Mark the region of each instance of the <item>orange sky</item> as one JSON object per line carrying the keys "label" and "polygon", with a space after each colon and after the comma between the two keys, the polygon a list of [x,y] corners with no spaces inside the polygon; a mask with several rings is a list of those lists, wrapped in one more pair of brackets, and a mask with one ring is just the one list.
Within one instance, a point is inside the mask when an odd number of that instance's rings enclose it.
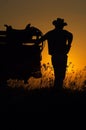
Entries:
{"label": "orange sky", "polygon": [[[86,35],[85,37],[86,31],[86,2],[85,0],[79,1],[81,0],[64,0],[66,1],[60,0],[59,2],[56,0],[0,0],[0,29],[2,30],[6,29],[4,28],[4,24],[12,25],[15,28],[23,28],[27,25],[25,24],[31,23],[32,25],[37,27],[42,30],[43,33],[45,33],[51,29],[53,29],[52,21],[56,19],[57,17],[61,17],[65,19],[65,20],[68,24],[69,25],[64,28],[72,32],[74,36],[71,49],[69,53],[69,60],[67,61],[71,61],[74,64],[76,68],[84,68],[82,67],[86,66]],[[45,46],[45,47],[42,54],[43,54],[42,57],[44,61],[48,62],[50,59],[49,57],[48,59],[48,54],[47,50],[48,50],[47,46],[47,42]]]}

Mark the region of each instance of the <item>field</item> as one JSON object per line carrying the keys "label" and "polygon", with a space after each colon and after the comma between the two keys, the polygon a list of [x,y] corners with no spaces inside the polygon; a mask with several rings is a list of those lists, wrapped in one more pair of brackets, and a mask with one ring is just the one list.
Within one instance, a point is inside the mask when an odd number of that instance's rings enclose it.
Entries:
{"label": "field", "polygon": [[[1,102],[3,103],[5,102],[9,104],[20,104],[24,103],[28,104],[29,101],[29,104],[35,103],[48,104],[59,104],[63,103],[63,104],[67,103],[71,104],[72,103],[85,103],[86,93],[86,67],[85,67],[81,70],[76,71],[78,72],[74,72],[73,67],[71,67],[72,69],[70,73],[67,71],[65,80],[64,81],[64,88],[62,92],[59,92],[55,90],[53,86],[54,82],[54,78],[53,69],[48,62],[47,64],[43,64],[41,68],[42,73],[42,77],[37,79],[36,79],[32,77],[29,80],[28,78],[28,82],[25,84],[23,80],[19,80],[15,79],[15,80],[10,79],[6,82],[9,84],[6,86],[1,86],[0,88]],[[70,65],[72,66],[71,62]]]}
{"label": "field", "polygon": [[[49,63],[45,64],[44,62],[41,67],[42,77],[37,79],[37,78],[32,77],[28,79],[27,83],[24,83],[24,80],[20,80],[14,79],[16,80],[9,79],[7,82],[9,87],[16,88],[23,88],[27,90],[39,89],[44,88],[53,88],[54,82],[54,73],[53,68]],[[67,68],[66,74],[64,82],[64,89],[67,89],[73,91],[75,90],[80,91],[85,91],[86,87],[86,66],[82,67],[84,68],[80,70],[76,70],[75,72],[74,67],[74,65],[70,62]],[[68,69],[70,66],[71,70],[69,72]]]}

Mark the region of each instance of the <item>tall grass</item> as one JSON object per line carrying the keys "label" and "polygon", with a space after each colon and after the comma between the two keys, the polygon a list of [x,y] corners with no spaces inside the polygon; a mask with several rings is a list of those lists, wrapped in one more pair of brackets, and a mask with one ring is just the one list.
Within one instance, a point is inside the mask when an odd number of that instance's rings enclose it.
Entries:
{"label": "tall grass", "polygon": [[64,85],[67,89],[68,88],[72,90],[77,90],[75,89],[80,90],[85,90],[86,88],[86,66],[85,66],[81,69],[79,69],[75,70],[74,65],[70,62],[68,67],[72,68],[71,69],[71,71],[68,71],[67,69],[66,76],[64,81]]}
{"label": "tall grass", "polygon": [[[31,89],[40,88],[44,88],[49,87],[47,88],[53,87],[54,83],[54,72],[53,68],[50,63],[43,63],[41,67],[42,77],[37,79],[33,77],[31,77],[29,78],[27,83],[25,85],[24,80],[20,80],[14,79],[16,80],[9,79],[7,82],[9,87],[23,87],[25,89],[29,89],[27,90]],[[74,64],[73,66],[72,62],[70,62],[67,68],[66,75],[64,82],[64,86],[66,89],[77,90],[85,90],[86,88],[86,66],[82,68],[84,69],[80,70],[76,70],[75,72],[74,68]],[[71,71],[68,71],[68,68],[71,67]]]}

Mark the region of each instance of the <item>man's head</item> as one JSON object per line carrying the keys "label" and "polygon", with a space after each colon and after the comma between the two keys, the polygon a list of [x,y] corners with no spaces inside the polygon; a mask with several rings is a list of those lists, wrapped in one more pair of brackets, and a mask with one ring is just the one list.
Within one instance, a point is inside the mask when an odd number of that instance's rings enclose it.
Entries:
{"label": "man's head", "polygon": [[62,26],[62,28],[68,24],[65,22],[64,23],[64,19],[60,18],[58,18],[51,23],[57,28],[61,28]]}

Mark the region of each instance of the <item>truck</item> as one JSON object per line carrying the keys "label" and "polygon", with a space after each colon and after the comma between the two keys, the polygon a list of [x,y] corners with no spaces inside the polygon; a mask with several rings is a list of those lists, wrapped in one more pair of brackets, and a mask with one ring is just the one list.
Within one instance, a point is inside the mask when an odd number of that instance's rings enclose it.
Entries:
{"label": "truck", "polygon": [[12,26],[8,25],[4,25],[5,27],[5,31],[3,30],[0,31],[0,84],[6,84],[8,79],[10,78],[13,79],[17,79],[21,80],[23,79],[26,84],[27,82],[27,80],[32,76],[36,78],[40,78],[42,77],[41,68],[41,64],[42,56],[41,54],[43,49],[44,43],[37,44],[37,42],[36,41],[43,36],[43,34],[41,30],[36,27],[32,26],[30,25],[32,24],[28,24],[24,29],[14,29]]}

